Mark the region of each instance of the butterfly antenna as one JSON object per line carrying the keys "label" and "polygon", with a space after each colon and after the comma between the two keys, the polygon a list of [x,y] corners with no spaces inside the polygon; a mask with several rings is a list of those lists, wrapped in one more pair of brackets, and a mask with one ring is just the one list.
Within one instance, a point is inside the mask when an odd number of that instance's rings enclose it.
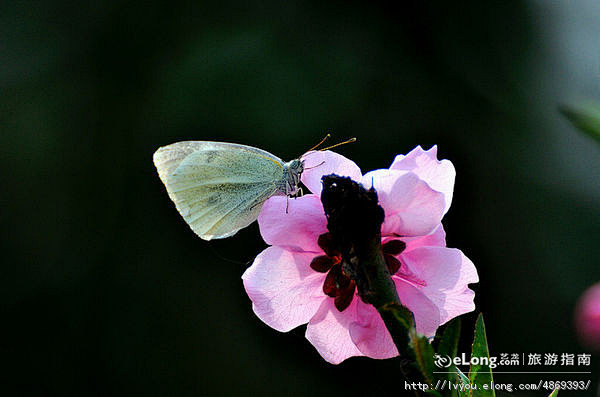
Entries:
{"label": "butterfly antenna", "polygon": [[319,149],[319,151],[324,151],[330,149],[346,144],[355,142],[357,140],[354,136],[353,138],[347,140],[330,146],[323,148]]}
{"label": "butterfly antenna", "polygon": [[316,149],[321,145],[328,139],[331,137],[331,134],[327,134],[318,144],[314,146],[310,149],[306,152],[308,152],[312,151]]}
{"label": "butterfly antenna", "polygon": [[[327,134],[319,143],[303,154],[300,158],[304,158],[307,154],[314,153],[316,149],[326,141],[331,135]],[[352,138],[347,140],[324,148],[318,149],[318,151],[323,151],[343,145],[349,143],[355,142],[356,138],[354,137]]]}

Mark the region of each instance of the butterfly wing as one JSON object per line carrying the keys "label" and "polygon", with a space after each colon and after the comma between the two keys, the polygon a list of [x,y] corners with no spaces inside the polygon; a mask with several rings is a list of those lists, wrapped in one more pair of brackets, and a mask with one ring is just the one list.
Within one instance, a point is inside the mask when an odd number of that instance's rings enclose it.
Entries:
{"label": "butterfly wing", "polygon": [[161,148],[154,155],[154,163],[170,197],[181,215],[196,234],[206,240],[229,237],[256,220],[264,202],[270,197],[280,193],[277,187],[283,176],[282,161],[268,152],[248,146],[227,143],[200,141],[178,142]]}

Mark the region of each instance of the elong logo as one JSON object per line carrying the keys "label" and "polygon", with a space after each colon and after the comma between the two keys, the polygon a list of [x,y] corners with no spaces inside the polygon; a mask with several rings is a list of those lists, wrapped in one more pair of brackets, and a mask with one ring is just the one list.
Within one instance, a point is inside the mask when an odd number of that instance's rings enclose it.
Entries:
{"label": "elong logo", "polygon": [[497,368],[497,357],[478,357],[474,356],[469,358],[466,357],[465,353],[463,353],[459,356],[452,358],[447,355],[443,356],[436,353],[434,357],[434,364],[439,368],[447,368],[453,365],[462,365],[466,366],[475,365],[483,365],[487,366],[491,369]]}

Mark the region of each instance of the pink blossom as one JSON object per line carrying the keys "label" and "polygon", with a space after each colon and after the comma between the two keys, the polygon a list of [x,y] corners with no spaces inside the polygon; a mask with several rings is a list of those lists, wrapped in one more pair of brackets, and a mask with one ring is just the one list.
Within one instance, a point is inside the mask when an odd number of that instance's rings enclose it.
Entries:
{"label": "pink blossom", "polygon": [[586,346],[600,351],[600,283],[598,283],[586,290],[577,303],[575,314],[575,323],[578,335],[582,343]]}
{"label": "pink blossom", "polygon": [[363,174],[354,162],[334,152],[312,152],[304,158],[306,169],[301,180],[313,193],[294,200],[278,195],[266,201],[258,220],[262,237],[270,247],[261,252],[242,277],[246,291],[252,301],[255,314],[272,328],[285,332],[308,322],[305,336],[327,362],[337,364],[352,356],[365,356],[381,359],[395,356],[399,353],[375,308],[363,302],[358,295],[354,283],[341,270],[339,253],[328,245],[327,222],[320,199],[322,176],[333,173],[350,177],[368,189],[372,186],[376,189],[380,204],[386,213],[382,228],[382,249],[401,301],[414,314],[417,331],[432,337],[439,326],[457,316],[474,310],[474,293],[467,284],[479,282],[477,272],[472,262],[459,250],[446,247],[444,230],[440,222],[451,203],[455,173],[453,165],[447,160],[437,161],[437,149],[434,145],[428,152],[418,147],[406,155],[398,155],[390,167]]}

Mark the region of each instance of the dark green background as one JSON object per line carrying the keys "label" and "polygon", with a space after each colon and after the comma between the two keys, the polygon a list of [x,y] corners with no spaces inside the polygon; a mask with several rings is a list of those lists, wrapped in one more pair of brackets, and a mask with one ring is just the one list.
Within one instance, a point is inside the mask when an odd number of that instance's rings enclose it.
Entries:
{"label": "dark green background", "polygon": [[[173,207],[152,165],[152,154],[159,146],[188,139],[236,142],[263,148],[287,160],[300,155],[329,131],[339,140],[356,135],[358,143],[338,149],[366,170],[388,166],[396,154],[437,144],[441,158],[450,158],[458,171],[453,206],[444,221],[450,246],[462,249],[476,264],[481,278],[475,303],[486,316],[491,353],[582,353],[572,326],[573,306],[581,292],[599,279],[600,155],[598,145],[569,126],[557,112],[557,105],[582,97],[598,97],[600,9],[595,2],[409,2],[394,6],[384,2],[267,1],[169,2],[17,2],[0,5],[0,102],[2,209],[2,358],[5,395],[165,395],[188,396],[250,395],[265,396],[404,395],[404,383],[395,360],[352,359],[335,367],[324,362],[303,336],[303,328],[282,335],[255,318],[239,277],[264,246],[255,224],[229,239],[207,243],[194,236]],[[496,382],[536,381],[540,376],[496,375]],[[464,346],[466,351],[474,315],[465,317]],[[590,379],[598,379],[597,364]]]}

